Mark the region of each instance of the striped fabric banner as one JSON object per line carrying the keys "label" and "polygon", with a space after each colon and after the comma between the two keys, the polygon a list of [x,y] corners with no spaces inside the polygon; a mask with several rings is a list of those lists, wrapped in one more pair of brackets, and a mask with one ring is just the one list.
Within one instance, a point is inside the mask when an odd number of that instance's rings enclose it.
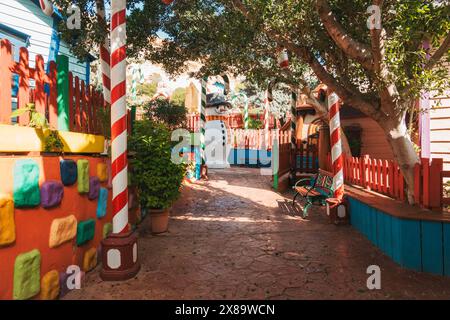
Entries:
{"label": "striped fabric banner", "polygon": [[126,71],[127,67],[126,56],[126,0],[114,0],[111,4],[111,49],[112,53],[111,58],[111,83],[112,87],[111,96],[111,135],[112,145],[111,150],[112,156],[112,179],[113,233],[126,233],[129,231],[128,222],[128,182],[127,141],[127,119],[126,96]]}
{"label": "striped fabric banner", "polygon": [[205,133],[206,117],[207,95],[207,87],[208,79],[209,78],[206,77],[202,78],[202,92],[200,110],[200,129],[199,127],[200,133],[200,145],[201,153],[202,165],[206,165],[205,152]]}
{"label": "striped fabric banner", "polygon": [[340,103],[339,98],[336,93],[331,93],[328,97],[328,104],[330,121],[329,122],[330,126],[331,144],[331,152],[333,172],[334,177],[333,180],[333,185],[335,192],[335,198],[342,200],[344,193],[344,171],[343,173],[344,158],[342,150],[342,145],[340,129]]}

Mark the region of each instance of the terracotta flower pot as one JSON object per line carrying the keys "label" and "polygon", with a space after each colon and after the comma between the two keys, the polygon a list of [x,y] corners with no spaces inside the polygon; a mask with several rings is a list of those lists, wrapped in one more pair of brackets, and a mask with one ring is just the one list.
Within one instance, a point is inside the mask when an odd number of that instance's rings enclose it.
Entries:
{"label": "terracotta flower pot", "polygon": [[151,209],[147,211],[150,217],[151,227],[151,229],[152,233],[157,234],[167,232],[168,228],[169,214],[169,210],[167,209]]}

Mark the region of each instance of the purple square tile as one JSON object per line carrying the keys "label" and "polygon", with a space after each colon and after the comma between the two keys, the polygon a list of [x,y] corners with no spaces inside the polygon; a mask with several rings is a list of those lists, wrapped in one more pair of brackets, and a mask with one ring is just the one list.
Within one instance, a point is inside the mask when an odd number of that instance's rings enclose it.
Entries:
{"label": "purple square tile", "polygon": [[42,207],[47,208],[51,208],[57,206],[61,203],[64,193],[64,187],[62,183],[58,181],[47,181],[42,184],[40,191],[41,193],[41,203]]}

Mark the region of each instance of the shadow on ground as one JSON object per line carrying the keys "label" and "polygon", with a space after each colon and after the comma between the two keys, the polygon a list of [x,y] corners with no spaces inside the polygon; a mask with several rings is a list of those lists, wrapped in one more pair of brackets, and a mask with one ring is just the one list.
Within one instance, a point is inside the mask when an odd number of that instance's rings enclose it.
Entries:
{"label": "shadow on ground", "polygon": [[[300,212],[291,205],[292,194],[280,195],[270,190],[270,177],[260,175],[257,169],[233,168],[225,170],[211,170],[210,180],[184,186],[182,196],[172,209],[170,231],[164,235],[152,236],[148,231],[146,220],[140,227],[139,253],[142,269],[134,279],[118,283],[101,282],[97,269],[87,275],[82,289],[70,293],[65,299],[401,299],[431,298],[446,299],[450,298],[450,279],[406,270],[399,267],[350,226],[336,226],[330,223],[322,207],[311,208],[309,219],[300,219]],[[382,273],[382,289],[374,291],[367,290],[367,267],[374,264],[380,266]]]}

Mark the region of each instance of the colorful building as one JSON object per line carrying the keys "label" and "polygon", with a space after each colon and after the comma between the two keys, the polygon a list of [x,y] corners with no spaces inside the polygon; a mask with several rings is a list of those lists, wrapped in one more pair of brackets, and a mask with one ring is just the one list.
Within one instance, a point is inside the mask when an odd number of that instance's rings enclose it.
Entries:
{"label": "colorful building", "polygon": [[68,44],[61,40],[58,31],[58,24],[65,18],[59,11],[55,9],[52,17],[48,16],[42,11],[38,0],[0,0],[0,38],[9,40],[12,44],[14,48],[14,55],[16,62],[18,59],[20,46],[28,49],[29,55],[30,66],[34,66],[36,55],[41,55],[45,62],[54,61],[58,55],[64,55],[69,57],[69,70],[73,73],[74,77],[78,76],[80,80],[90,83],[90,63],[93,59],[92,55],[80,60],[71,52]]}

